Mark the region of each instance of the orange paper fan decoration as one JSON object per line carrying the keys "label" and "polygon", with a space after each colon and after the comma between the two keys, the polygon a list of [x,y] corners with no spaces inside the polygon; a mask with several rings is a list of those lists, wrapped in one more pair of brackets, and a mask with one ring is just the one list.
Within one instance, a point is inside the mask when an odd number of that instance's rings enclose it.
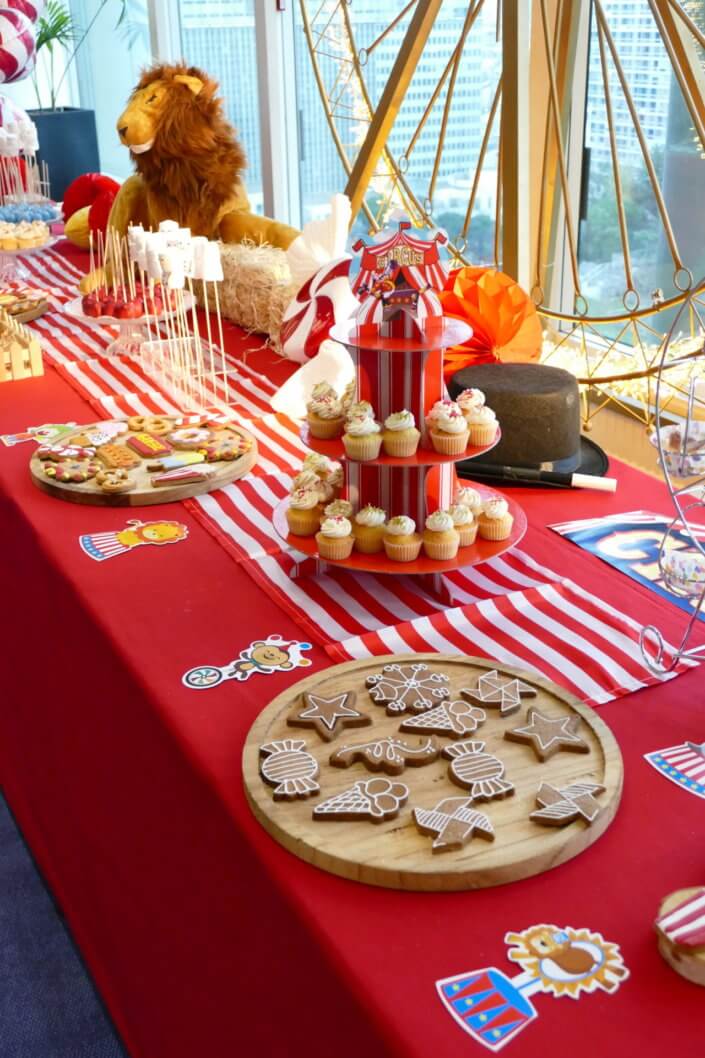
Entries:
{"label": "orange paper fan decoration", "polygon": [[473,335],[467,342],[446,351],[444,358],[444,374],[447,379],[458,370],[474,364],[497,361],[512,362],[538,360],[541,354],[542,334],[541,324],[533,302],[521,287],[508,275],[494,268],[468,266],[450,271],[440,296],[444,315],[460,319],[472,325]]}

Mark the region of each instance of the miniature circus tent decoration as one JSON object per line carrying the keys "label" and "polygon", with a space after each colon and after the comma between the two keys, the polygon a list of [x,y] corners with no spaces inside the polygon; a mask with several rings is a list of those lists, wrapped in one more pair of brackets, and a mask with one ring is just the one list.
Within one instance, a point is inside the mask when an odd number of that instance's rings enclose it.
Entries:
{"label": "miniature circus tent decoration", "polygon": [[369,245],[360,239],[353,246],[353,250],[362,250],[361,268],[353,284],[353,292],[361,303],[355,319],[361,331],[393,337],[419,337],[427,331],[440,327],[443,313],[438,293],[443,288],[446,278],[446,270],[440,258],[439,249],[448,239],[439,230],[429,242],[411,234],[409,220],[400,220],[397,230]]}

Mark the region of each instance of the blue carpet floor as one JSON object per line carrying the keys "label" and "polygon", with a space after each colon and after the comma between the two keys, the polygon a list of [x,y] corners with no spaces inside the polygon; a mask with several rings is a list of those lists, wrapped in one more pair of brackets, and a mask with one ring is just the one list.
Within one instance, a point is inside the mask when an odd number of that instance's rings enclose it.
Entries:
{"label": "blue carpet floor", "polygon": [[117,1038],[70,937],[19,834],[5,802],[0,795],[0,1058],[128,1058]]}

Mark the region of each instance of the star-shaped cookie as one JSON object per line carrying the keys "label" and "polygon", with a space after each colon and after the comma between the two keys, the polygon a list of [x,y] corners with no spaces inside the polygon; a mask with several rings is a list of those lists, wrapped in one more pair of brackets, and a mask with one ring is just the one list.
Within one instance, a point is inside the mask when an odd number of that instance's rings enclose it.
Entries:
{"label": "star-shaped cookie", "polygon": [[534,707],[530,707],[527,711],[528,724],[505,731],[504,736],[507,740],[530,744],[540,761],[545,761],[561,750],[585,753],[591,752],[587,742],[576,733],[581,720],[576,716],[566,716],[555,718],[546,717]]}
{"label": "star-shaped cookie", "polygon": [[301,697],[301,705],[294,709],[287,719],[287,725],[298,727],[313,727],[319,736],[326,741],[330,741],[337,736],[343,727],[357,727],[371,724],[371,717],[354,708],[356,696],[354,692],[343,692],[327,697],[318,694],[305,692]]}

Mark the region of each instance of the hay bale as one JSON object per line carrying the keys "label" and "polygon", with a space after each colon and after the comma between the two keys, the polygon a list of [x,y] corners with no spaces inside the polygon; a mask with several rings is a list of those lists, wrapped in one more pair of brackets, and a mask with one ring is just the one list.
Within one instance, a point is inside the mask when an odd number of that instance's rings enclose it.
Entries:
{"label": "hay bale", "polygon": [[[256,332],[268,336],[270,343],[277,351],[281,351],[280,332],[284,311],[297,291],[293,283],[285,251],[268,245],[261,245],[250,242],[232,244],[220,244],[224,280],[218,285],[222,315],[250,332]],[[200,284],[196,284],[199,303],[203,304]]]}

